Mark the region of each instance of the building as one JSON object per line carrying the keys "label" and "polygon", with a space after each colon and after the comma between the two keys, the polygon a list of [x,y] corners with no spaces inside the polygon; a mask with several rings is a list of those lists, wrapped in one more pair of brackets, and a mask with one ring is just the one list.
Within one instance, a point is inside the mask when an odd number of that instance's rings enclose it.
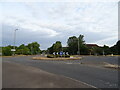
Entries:
{"label": "building", "polygon": [[96,44],[86,44],[87,47],[91,48],[96,47],[100,47]]}

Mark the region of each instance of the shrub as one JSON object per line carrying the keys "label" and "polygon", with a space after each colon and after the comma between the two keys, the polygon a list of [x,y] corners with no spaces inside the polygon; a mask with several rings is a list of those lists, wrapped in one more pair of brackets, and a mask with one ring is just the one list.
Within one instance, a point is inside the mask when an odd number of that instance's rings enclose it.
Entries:
{"label": "shrub", "polygon": [[47,58],[55,58],[54,55],[47,55]]}
{"label": "shrub", "polygon": [[47,55],[47,58],[54,58],[63,57],[67,58],[71,56],[69,55],[61,55],[63,56],[57,55]]}

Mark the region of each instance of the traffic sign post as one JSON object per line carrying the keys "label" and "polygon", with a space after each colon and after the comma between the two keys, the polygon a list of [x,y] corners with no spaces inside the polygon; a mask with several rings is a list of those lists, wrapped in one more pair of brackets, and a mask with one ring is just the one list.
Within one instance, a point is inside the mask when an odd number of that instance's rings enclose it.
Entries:
{"label": "traffic sign post", "polygon": [[16,49],[11,49],[12,53],[13,51],[13,57],[15,54]]}
{"label": "traffic sign post", "polygon": [[55,55],[55,52],[52,53]]}
{"label": "traffic sign post", "polygon": [[64,58],[65,56],[65,52],[63,52]]}
{"label": "traffic sign post", "polygon": [[62,58],[63,53],[61,50],[60,55]]}
{"label": "traffic sign post", "polygon": [[60,53],[57,52],[56,54],[58,55]]}
{"label": "traffic sign post", "polygon": [[68,51],[67,53],[66,51],[66,55],[69,55]]}
{"label": "traffic sign post", "polygon": [[15,49],[11,49],[11,51],[15,52],[17,50]]}

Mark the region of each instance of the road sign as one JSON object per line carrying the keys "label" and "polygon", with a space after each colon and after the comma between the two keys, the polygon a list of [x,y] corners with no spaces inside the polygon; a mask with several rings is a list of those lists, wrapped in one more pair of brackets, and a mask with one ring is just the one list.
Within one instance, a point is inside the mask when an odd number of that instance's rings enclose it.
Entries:
{"label": "road sign", "polygon": [[55,52],[52,53],[55,55]]}
{"label": "road sign", "polygon": [[63,52],[60,52],[60,55],[63,55]]}
{"label": "road sign", "polygon": [[67,51],[66,54],[67,55],[69,55]]}
{"label": "road sign", "polygon": [[56,54],[58,55],[60,53],[57,52]]}
{"label": "road sign", "polygon": [[16,51],[16,49],[11,49],[11,51]]}

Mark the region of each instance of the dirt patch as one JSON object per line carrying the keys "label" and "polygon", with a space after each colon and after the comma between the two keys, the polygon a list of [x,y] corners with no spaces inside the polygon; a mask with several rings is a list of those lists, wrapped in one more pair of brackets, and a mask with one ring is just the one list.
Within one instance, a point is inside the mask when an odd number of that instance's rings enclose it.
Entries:
{"label": "dirt patch", "polygon": [[107,68],[120,69],[120,66],[116,64],[112,64],[104,62],[104,67]]}

